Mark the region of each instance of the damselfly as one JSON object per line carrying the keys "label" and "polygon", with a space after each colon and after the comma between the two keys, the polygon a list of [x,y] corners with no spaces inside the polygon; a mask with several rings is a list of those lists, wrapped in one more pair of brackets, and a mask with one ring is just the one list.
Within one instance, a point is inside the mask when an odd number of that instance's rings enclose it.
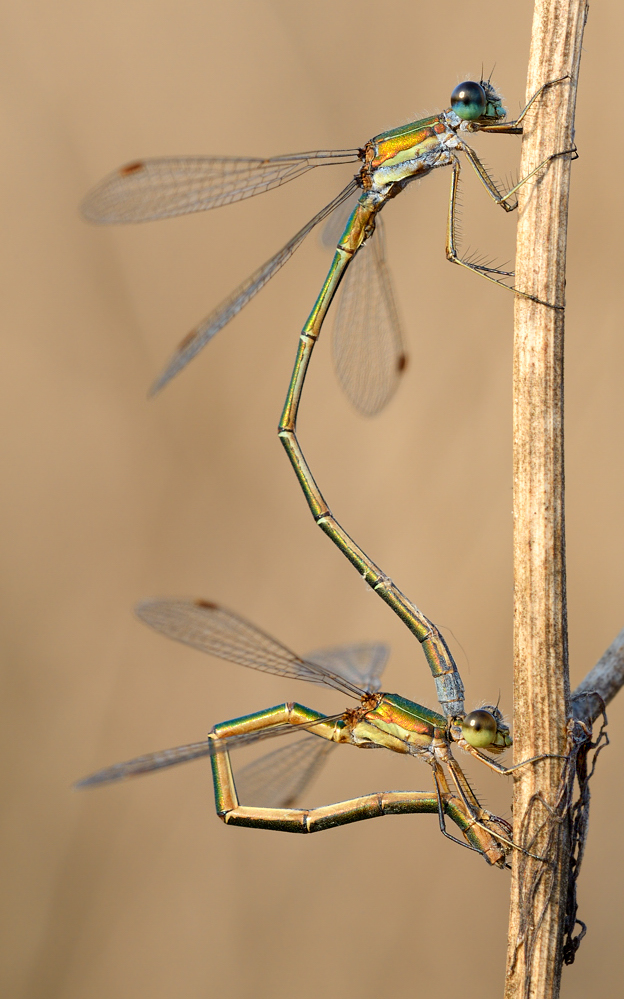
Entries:
{"label": "damselfly", "polygon": [[[329,717],[292,701],[214,726],[206,740],[153,753],[99,771],[77,783],[80,788],[112,782],[206,756],[211,758],[217,814],[227,823],[303,834],[388,814],[438,812],[441,831],[449,838],[482,854],[489,863],[504,866],[506,854],[513,845],[509,823],[483,809],[451,751],[453,743],[503,775],[543,757],[537,757],[507,770],[483,753],[501,754],[513,741],[497,706],[486,706],[450,721],[441,714],[398,695],[379,692],[389,650],[384,645],[369,643],[335,648],[300,657],[245,620],[215,604],[203,600],[171,599],[144,601],[137,609],[138,616],[151,627],[171,638],[217,657],[278,676],[324,685],[354,699],[358,706]],[[380,792],[314,809],[293,807],[332,749],[340,743],[366,749],[381,748],[421,759],[432,767],[434,792],[391,791]],[[288,733],[292,737],[286,745],[251,764],[234,777],[229,756],[230,750]],[[445,814],[458,826],[465,839],[459,840],[445,830]],[[451,792],[447,773],[456,789]]]}
{"label": "damselfly", "polygon": [[335,260],[318,302],[314,325],[315,338],[338,285],[349,267],[334,333],[334,351],[338,376],[349,398],[361,412],[373,416],[387,404],[407,363],[395,301],[379,237],[371,250],[361,251],[381,221],[377,214],[412,181],[439,167],[452,166],[446,242],[447,259],[505,287],[512,273],[460,258],[456,243],[456,211],[460,164],[457,153],[463,153],[493,201],[507,212],[516,207],[512,197],[527,177],[503,194],[463,136],[476,131],[521,134],[524,117],[545,87],[541,88],[515,121],[507,122],[502,100],[489,80],[463,82],[452,92],[450,109],[375,136],[360,149],[310,152],[269,158],[197,157],[161,158],[135,161],[120,168],[94,188],[81,205],[84,218],[100,224],[144,222],[210,209],[242,200],[277,187],[319,166],[363,163],[354,180],[184,338],[153,389],[158,390],[179,372],[222,327],[231,320],[289,259],[311,230],[359,190],[362,194],[339,243],[340,259]]}

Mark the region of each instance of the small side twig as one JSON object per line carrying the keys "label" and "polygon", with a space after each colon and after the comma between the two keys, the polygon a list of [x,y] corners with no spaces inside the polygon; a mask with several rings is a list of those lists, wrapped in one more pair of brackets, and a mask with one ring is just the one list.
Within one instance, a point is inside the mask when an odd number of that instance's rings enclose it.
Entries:
{"label": "small side twig", "polygon": [[604,708],[613,698],[624,684],[624,630],[622,630],[597,663],[575,690],[571,698],[571,706],[574,717],[589,727],[597,720]]}

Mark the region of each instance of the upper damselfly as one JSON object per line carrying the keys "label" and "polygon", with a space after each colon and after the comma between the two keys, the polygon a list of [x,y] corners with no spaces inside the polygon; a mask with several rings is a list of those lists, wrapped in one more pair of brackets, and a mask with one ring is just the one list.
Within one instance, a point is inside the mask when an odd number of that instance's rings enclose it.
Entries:
{"label": "upper damselfly", "polygon": [[317,167],[361,162],[361,168],[349,184],[185,337],[153,387],[157,391],[179,372],[254,296],[288,260],[315,226],[327,219],[334,210],[358,193],[360,197],[338,244],[343,258],[333,268],[322,292],[322,319],[342,279],[346,275],[334,333],[334,353],[339,380],[355,407],[367,416],[377,414],[391,398],[406,363],[404,342],[380,237],[371,241],[382,208],[411,182],[442,166],[452,167],[446,242],[447,259],[504,286],[513,273],[461,258],[457,252],[456,227],[457,191],[460,174],[459,153],[463,153],[493,201],[509,212],[515,207],[514,193],[528,177],[503,194],[464,137],[476,131],[521,134],[524,116],[545,87],[540,88],[515,121],[507,122],[502,100],[489,80],[463,82],[454,89],[448,110],[379,134],[358,149],[310,152],[266,158],[212,157],[179,157],[138,160],[121,167],[92,190],[82,204],[83,217],[98,224],[138,223],[217,208],[273,189]]}

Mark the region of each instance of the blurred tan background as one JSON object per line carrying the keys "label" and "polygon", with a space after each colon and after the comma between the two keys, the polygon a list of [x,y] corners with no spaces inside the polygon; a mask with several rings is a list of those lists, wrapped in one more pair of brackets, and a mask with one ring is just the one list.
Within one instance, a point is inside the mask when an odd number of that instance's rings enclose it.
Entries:
{"label": "blurred tan background", "polygon": [[[314,525],[275,434],[300,329],[330,261],[314,234],[273,282],[160,397],[148,403],[145,391],[182,335],[346,184],[352,168],[318,171],[279,191],[211,214],[128,228],[95,229],[80,222],[76,204],[103,174],[135,157],[180,154],[272,155],[309,149],[355,147],[382,130],[446,106],[455,83],[491,70],[512,115],[522,106],[533,4],[392,3],[266,0],[156,0],[29,0],[4,6],[1,37],[3,360],[2,617],[4,696],[3,995],[12,999],[198,999],[217,995],[313,998],[328,990],[423,996],[451,986],[467,997],[501,995],[509,876],[443,840],[433,817],[415,816],[364,823],[308,838],[224,827],[214,816],[209,768],[205,761],[79,796],[70,790],[73,780],[108,763],[202,737],[218,721],[293,698],[325,711],[342,709],[337,695],[210,660],[150,632],[131,616],[135,601],[149,595],[202,595],[236,609],[298,651],[360,639],[383,639],[394,647],[384,686],[435,707],[434,687],[419,646]],[[379,564],[445,632],[463,673],[469,706],[497,698],[511,712],[511,295],[446,264],[443,249],[449,171],[437,171],[386,211],[389,260],[412,359],[396,399],[376,422],[353,414],[333,377],[328,336],[316,353],[300,420],[300,439],[334,513]],[[571,676],[576,684],[624,625],[621,268],[621,5],[612,0],[591,6],[581,73],[569,236],[566,430]],[[574,967],[563,972],[565,997],[617,994],[622,897],[620,786],[624,699],[609,708],[611,741],[593,783],[593,817],[578,901],[589,930]],[[428,789],[429,773],[417,763],[346,751],[336,754],[308,804],[391,787]],[[464,244],[504,261],[513,255],[515,225],[466,178]],[[518,170],[519,142],[514,137],[480,136],[475,144],[499,176]],[[509,816],[510,787],[471,768],[486,805]]]}

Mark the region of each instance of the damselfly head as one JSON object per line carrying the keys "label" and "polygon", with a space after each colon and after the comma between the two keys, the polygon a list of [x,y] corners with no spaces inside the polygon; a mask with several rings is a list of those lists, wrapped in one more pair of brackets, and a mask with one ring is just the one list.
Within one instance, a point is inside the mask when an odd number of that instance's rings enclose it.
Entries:
{"label": "damselfly head", "polygon": [[483,123],[490,123],[505,119],[506,111],[502,104],[502,100],[489,80],[482,80],[478,83],[474,81],[465,81],[457,86],[451,94],[451,108],[461,120]]}
{"label": "damselfly head", "polygon": [[474,711],[465,716],[461,724],[462,736],[468,744],[478,749],[482,749],[495,754],[500,753],[512,745],[512,739],[509,730],[498,707],[490,705],[486,705]]}

